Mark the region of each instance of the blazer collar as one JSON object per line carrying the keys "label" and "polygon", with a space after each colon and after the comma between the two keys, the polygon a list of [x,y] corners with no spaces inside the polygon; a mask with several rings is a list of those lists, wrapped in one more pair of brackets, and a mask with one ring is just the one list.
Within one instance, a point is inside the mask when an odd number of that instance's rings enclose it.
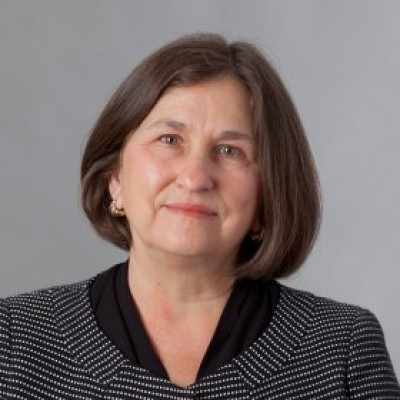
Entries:
{"label": "blazer collar", "polygon": [[[76,362],[89,372],[95,380],[107,385],[123,370],[125,375],[129,370],[136,376],[151,373],[133,365],[99,328],[90,304],[90,286],[95,278],[80,283],[61,287],[54,292],[55,300],[54,307],[55,317],[62,335],[69,350]],[[281,285],[280,299],[270,324],[263,334],[244,352],[233,358],[231,362],[218,370],[230,371],[237,377],[241,377],[248,388],[254,388],[264,381],[280,368],[295,350],[300,343],[310,324],[315,304],[315,297],[311,294],[295,290]],[[208,375],[192,386],[201,385],[202,381],[210,381],[219,374],[218,373]]]}
{"label": "blazer collar", "polygon": [[237,368],[240,374],[249,386],[253,388],[269,378],[272,375],[289,359],[301,342],[310,325],[316,301],[314,295],[304,292],[295,290],[282,285],[280,297],[278,304],[270,324],[262,336],[258,339],[243,353],[234,358],[232,362]]}

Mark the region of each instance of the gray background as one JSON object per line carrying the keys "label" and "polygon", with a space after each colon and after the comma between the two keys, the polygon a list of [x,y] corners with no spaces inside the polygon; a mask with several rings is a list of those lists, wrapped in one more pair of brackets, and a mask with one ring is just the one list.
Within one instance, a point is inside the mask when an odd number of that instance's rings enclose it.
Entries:
{"label": "gray background", "polygon": [[223,33],[231,39],[243,38],[253,41],[265,50],[281,74],[294,98],[307,131],[320,174],[324,198],[324,217],[320,236],[312,256],[296,276],[284,282],[289,285],[342,301],[358,304],[374,311],[383,325],[389,350],[398,375],[400,371],[399,265],[400,189],[399,185],[400,105],[400,1],[337,0],[183,1],[27,0],[0,0],[0,188],[0,290],[1,297],[42,287],[84,279],[123,259],[125,254],[104,243],[92,233],[79,208],[78,166],[87,133],[107,100],[121,80],[143,57],[167,41],[184,33],[203,30]]}

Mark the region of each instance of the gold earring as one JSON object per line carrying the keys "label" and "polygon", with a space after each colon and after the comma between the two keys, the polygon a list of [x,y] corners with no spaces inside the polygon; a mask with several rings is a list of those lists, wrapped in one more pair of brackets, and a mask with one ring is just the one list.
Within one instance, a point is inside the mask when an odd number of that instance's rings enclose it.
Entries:
{"label": "gold earring", "polygon": [[112,200],[109,206],[109,208],[110,212],[113,217],[121,217],[125,216],[125,212],[124,208],[119,208],[117,205],[116,200]]}
{"label": "gold earring", "polygon": [[261,242],[264,238],[264,232],[265,231],[261,230],[258,232],[252,232],[251,235],[251,239],[256,242]]}

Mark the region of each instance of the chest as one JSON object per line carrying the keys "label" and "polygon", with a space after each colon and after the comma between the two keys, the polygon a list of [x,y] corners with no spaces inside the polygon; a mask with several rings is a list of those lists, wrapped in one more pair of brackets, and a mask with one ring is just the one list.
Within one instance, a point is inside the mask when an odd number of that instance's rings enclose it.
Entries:
{"label": "chest", "polygon": [[202,362],[215,332],[218,321],[215,317],[214,319],[185,321],[179,323],[167,321],[161,319],[148,321],[146,327],[151,344],[168,374],[170,381],[175,384],[182,387],[186,387],[195,382]]}

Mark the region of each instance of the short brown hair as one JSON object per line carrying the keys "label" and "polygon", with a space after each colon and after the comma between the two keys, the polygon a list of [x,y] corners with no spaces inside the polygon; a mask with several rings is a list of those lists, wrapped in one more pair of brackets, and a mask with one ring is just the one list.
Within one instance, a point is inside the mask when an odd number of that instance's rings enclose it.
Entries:
{"label": "short brown hair", "polygon": [[119,163],[121,151],[128,137],[143,121],[168,87],[188,85],[228,75],[237,79],[247,89],[252,106],[255,145],[260,174],[259,222],[263,230],[263,239],[259,242],[252,240],[250,233],[243,239],[239,253],[237,276],[276,278],[287,276],[296,270],[307,257],[314,243],[318,231],[320,218],[320,199],[318,179],[310,149],[300,120],[290,96],[277,73],[257,48],[246,42],[228,43],[222,36],[215,34],[196,34],[183,37],[164,46],[141,62],[122,83],[108,103],[91,131],[83,156],[81,167],[82,205],[88,218],[99,235],[126,251],[130,248],[132,239],[127,219],[112,217],[108,209],[111,199],[108,187],[110,176]]}

